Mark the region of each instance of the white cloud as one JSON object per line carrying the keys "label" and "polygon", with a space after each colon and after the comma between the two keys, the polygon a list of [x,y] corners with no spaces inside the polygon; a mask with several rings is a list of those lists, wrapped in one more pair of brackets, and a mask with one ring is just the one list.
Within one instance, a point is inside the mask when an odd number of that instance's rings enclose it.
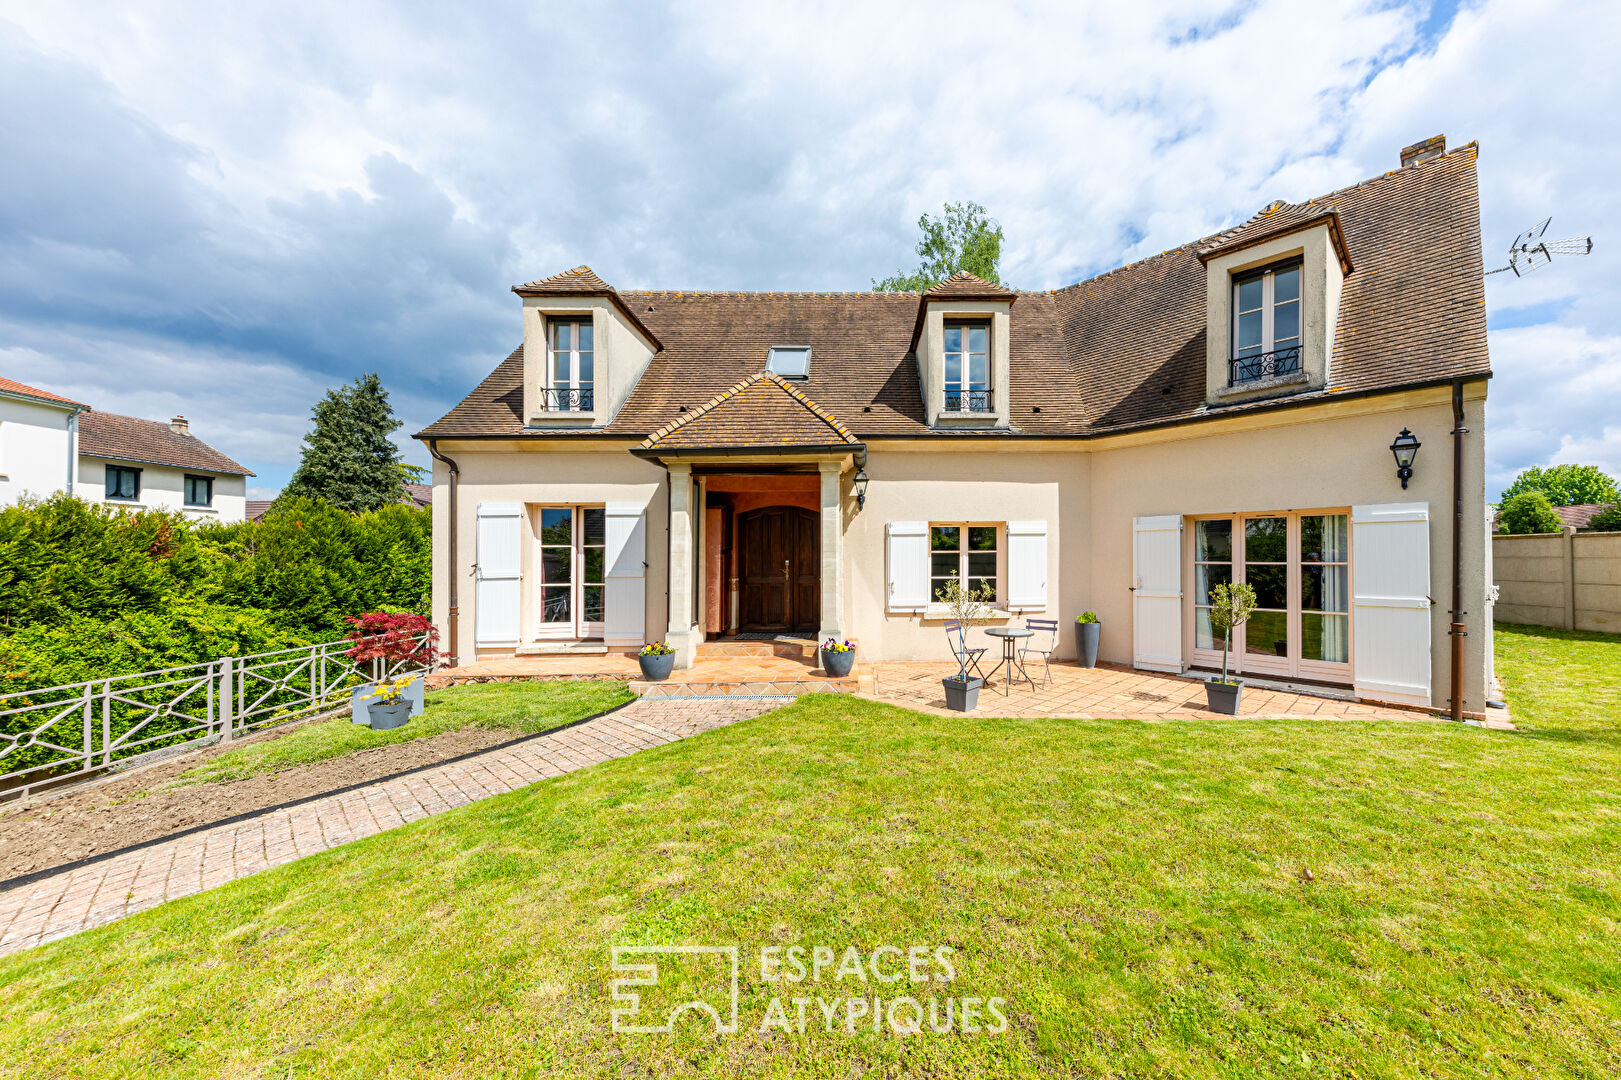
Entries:
{"label": "white cloud", "polygon": [[[369,369],[381,370],[412,430],[450,406],[512,346],[519,330],[509,284],[587,261],[623,287],[857,288],[911,262],[916,216],[951,199],[983,202],[1008,230],[1004,271],[1017,285],[1047,288],[1186,241],[1247,216],[1272,199],[1310,197],[1394,167],[1400,146],[1438,131],[1479,141],[1487,249],[1551,212],[1555,230],[1598,233],[1595,256],[1523,280],[1489,279],[1495,359],[1489,450],[1494,478],[1564,451],[1615,463],[1614,429],[1596,409],[1563,407],[1615,366],[1621,275],[1605,244],[1621,220],[1610,104],[1621,97],[1610,48],[1621,27],[1608,4],[1496,0],[1464,8],[1437,41],[1423,37],[1428,6],[1337,0],[1302,9],[1284,0],[1182,0],[1172,4],[716,4],[674,9],[350,5],[14,4],[0,16],[0,310],[45,386],[89,378],[105,347],[139,349],[150,405],[239,416],[248,463],[268,476],[290,471],[309,405],[323,388]],[[278,373],[269,395],[254,378],[264,364]],[[194,357],[221,357],[215,379]]]}

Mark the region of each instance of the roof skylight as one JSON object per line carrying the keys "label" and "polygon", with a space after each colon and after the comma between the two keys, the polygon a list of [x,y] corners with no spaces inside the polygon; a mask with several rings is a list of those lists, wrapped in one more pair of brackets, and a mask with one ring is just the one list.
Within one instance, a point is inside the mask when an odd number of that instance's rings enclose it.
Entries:
{"label": "roof skylight", "polygon": [[803,379],[808,377],[808,368],[811,357],[811,346],[775,346],[770,348],[768,355],[767,370],[786,378]]}

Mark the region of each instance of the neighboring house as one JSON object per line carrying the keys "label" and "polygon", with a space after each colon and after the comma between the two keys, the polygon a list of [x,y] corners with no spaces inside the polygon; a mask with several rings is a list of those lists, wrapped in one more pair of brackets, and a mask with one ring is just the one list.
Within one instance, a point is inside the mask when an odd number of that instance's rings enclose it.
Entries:
{"label": "neighboring house", "polygon": [[26,494],[44,496],[59,490],[73,490],[74,441],[78,418],[89,406],[0,376],[0,506],[13,504]]}
{"label": "neighboring house", "polygon": [[[1449,700],[1453,574],[1460,590],[1461,706],[1481,712],[1491,676],[1483,454],[1488,363],[1474,143],[1448,153],[1440,137],[1404,150],[1401,169],[1300,205],[1274,204],[1240,226],[1055,291],[1013,292],[963,273],[921,294],[618,291],[585,267],[520,286],[523,344],[445,416],[418,434],[435,457],[435,620],[461,660],[670,640],[685,667],[703,641],[743,633],[857,638],[863,660],[948,659],[941,589],[952,573],[993,589],[996,624],[1031,616],[1061,621],[1060,655],[1074,655],[1067,624],[1088,608],[1103,621],[1102,658],[1153,670],[1220,669],[1222,642],[1208,626],[1209,586],[1234,578],[1254,585],[1263,608],[1237,637],[1233,666],[1245,676],[1343,685],[1365,699],[1445,707]],[[1406,430],[1423,444],[1408,481],[1399,480],[1391,444]],[[1453,491],[1454,445],[1464,481]]]}
{"label": "neighboring house", "polygon": [[77,493],[88,501],[177,510],[194,519],[239,522],[245,518],[245,479],[255,474],[191,434],[187,418],[178,415],[166,423],[89,409],[79,417]]}

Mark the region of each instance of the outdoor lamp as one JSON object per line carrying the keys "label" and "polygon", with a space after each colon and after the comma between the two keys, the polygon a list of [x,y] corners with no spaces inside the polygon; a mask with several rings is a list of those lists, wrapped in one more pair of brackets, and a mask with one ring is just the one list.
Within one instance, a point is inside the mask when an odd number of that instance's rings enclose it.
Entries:
{"label": "outdoor lamp", "polygon": [[854,478],[854,489],[858,504],[858,508],[864,507],[865,495],[869,480],[864,468],[860,468]]}
{"label": "outdoor lamp", "polygon": [[1413,472],[1412,466],[1422,443],[1405,427],[1390,446],[1398,467],[1397,474],[1401,480],[1402,488],[1406,489]]}

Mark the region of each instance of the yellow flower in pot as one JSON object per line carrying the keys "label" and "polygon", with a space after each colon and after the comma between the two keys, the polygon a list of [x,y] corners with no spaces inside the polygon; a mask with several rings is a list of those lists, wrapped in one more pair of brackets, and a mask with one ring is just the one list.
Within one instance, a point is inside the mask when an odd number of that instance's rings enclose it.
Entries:
{"label": "yellow flower in pot", "polygon": [[367,702],[371,725],[374,730],[389,730],[403,726],[409,720],[411,703],[406,694],[413,680],[408,676],[379,683],[364,698]]}

